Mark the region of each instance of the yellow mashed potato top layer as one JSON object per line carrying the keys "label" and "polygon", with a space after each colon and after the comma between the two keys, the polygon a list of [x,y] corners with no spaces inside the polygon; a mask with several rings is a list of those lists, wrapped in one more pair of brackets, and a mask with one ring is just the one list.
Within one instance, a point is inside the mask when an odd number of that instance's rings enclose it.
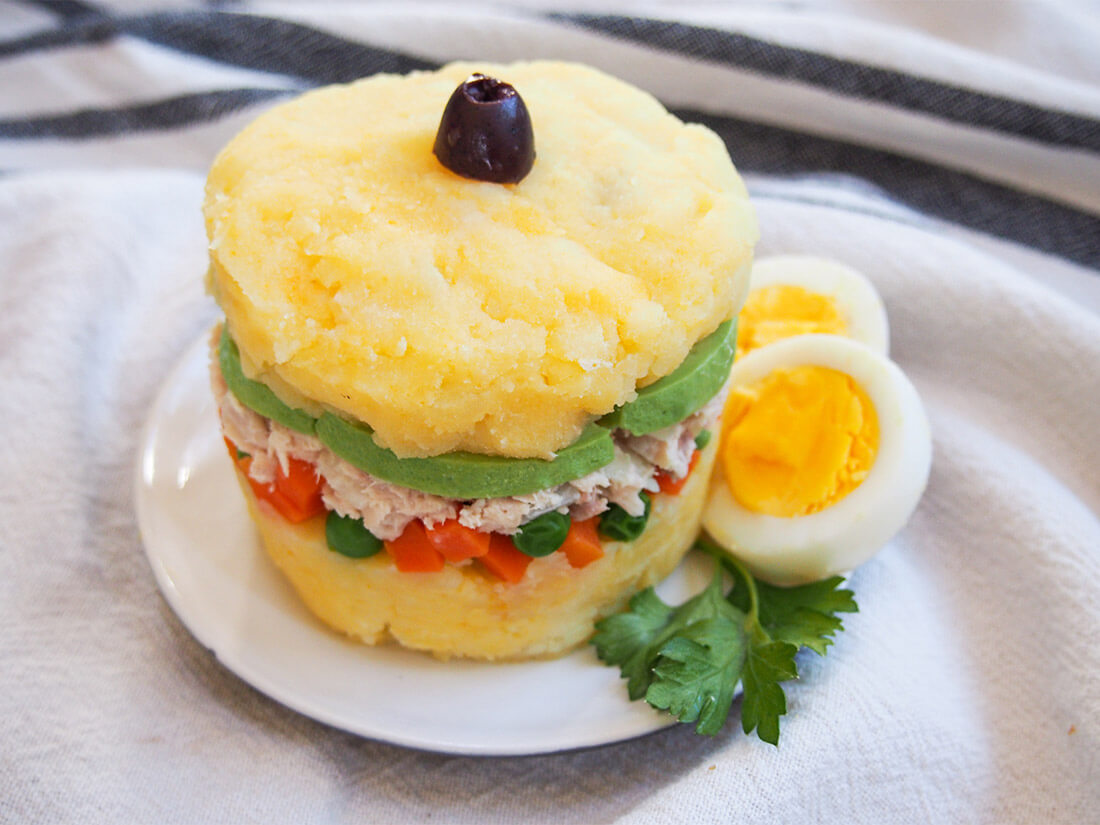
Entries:
{"label": "yellow mashed potato top layer", "polygon": [[[548,457],[574,440],[591,419],[635,398],[637,389],[674,370],[695,343],[737,312],[746,293],[757,224],[747,194],[720,138],[702,126],[683,124],[647,94],[598,71],[570,63],[533,62],[508,65],[451,64],[436,72],[378,76],[311,92],[266,112],[224,147],[210,171],[204,208],[211,251],[210,288],[223,309],[249,375],[268,384],[287,403],[313,411],[332,410],[368,423],[378,443],[403,456],[426,456],[457,450],[522,457]],[[465,179],[443,167],[431,151],[444,106],[458,84],[475,71],[512,83],[530,109],[537,159],[527,178],[507,185]]]}

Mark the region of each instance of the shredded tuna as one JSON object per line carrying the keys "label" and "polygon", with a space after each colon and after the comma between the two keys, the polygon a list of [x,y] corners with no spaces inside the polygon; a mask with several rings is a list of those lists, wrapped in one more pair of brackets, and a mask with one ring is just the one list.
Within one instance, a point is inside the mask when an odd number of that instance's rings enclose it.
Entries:
{"label": "shredded tuna", "polygon": [[211,370],[211,381],[224,435],[241,450],[251,455],[250,476],[264,485],[275,481],[279,468],[286,472],[290,457],[314,465],[323,482],[322,495],[325,506],[341,515],[363,519],[366,528],[383,541],[399,537],[409,522],[418,518],[430,527],[455,517],[465,526],[485,532],[514,534],[523,524],[546,512],[561,511],[580,521],[593,517],[615,504],[634,516],[644,513],[641,491],[658,491],[657,473],[661,470],[678,479],[688,472],[696,435],[716,422],[729,388],[724,388],[706,405],[684,421],[660,431],[636,437],[621,430],[614,431],[615,455],[611,463],[582,477],[556,487],[524,495],[463,501],[427,493],[386,482],[358,469],[329,450],[317,437],[297,432],[259,414],[240,403],[228,389],[214,357]]}
{"label": "shredded tuna", "polygon": [[269,484],[275,480],[278,462],[274,454],[269,454],[270,428],[272,422],[240,403],[228,389],[220,370],[212,369],[211,384],[217,404],[223,433],[238,449],[251,455],[253,459],[249,471],[250,476],[260,483]]}
{"label": "shredded tuna", "polygon": [[570,514],[572,518],[578,521],[584,521],[597,515],[605,511],[609,507],[606,499],[596,494],[590,494],[583,495],[570,509]]}
{"label": "shredded tuna", "polygon": [[694,437],[681,423],[663,430],[641,436],[627,435],[620,437],[619,442],[623,449],[645,461],[657,466],[678,478],[686,476],[695,447]]}
{"label": "shredded tuna", "polygon": [[616,431],[616,440],[622,448],[657,466],[676,479],[684,477],[689,471],[692,456],[696,449],[695,438],[700,432],[712,426],[718,419],[729,391],[728,384],[701,408],[683,421],[660,430],[640,436],[632,435],[621,430]]}
{"label": "shredded tuna", "polygon": [[571,512],[571,505],[580,499],[580,492],[567,483],[556,487],[520,496],[479,499],[463,507],[459,515],[459,521],[465,526],[485,532],[513,534],[525,523],[542,514],[554,511]]}
{"label": "shredded tuna", "polygon": [[382,481],[360,470],[321,446],[316,466],[324,481],[322,496],[325,506],[344,516],[361,518],[368,530],[380,539],[389,540],[399,537],[411,520],[420,519],[429,527],[456,517],[459,504],[453,500]]}
{"label": "shredded tuna", "polygon": [[291,457],[317,465],[323,452],[323,446],[317,438],[290,429],[271,420],[268,451],[273,453],[279,464],[284,474],[288,472],[288,459]]}

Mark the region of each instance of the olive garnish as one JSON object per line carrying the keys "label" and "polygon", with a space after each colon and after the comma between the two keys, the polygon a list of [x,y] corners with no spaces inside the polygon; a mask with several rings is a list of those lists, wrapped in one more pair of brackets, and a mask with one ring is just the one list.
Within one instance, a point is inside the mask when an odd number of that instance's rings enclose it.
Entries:
{"label": "olive garnish", "polygon": [[478,73],[472,75],[456,88],[446,106],[436,135],[433,152],[444,166],[463,177],[498,183],[515,183],[524,178],[532,168],[535,157],[533,129],[526,105],[513,86],[497,79]]}

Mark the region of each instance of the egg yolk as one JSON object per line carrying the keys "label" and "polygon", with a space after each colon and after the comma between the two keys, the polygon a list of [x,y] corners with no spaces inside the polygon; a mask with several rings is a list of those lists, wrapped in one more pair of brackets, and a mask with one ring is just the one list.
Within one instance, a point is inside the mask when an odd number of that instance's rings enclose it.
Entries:
{"label": "egg yolk", "polygon": [[773,285],[752,290],[739,315],[737,349],[736,354],[738,358],[753,350],[780,339],[802,334],[819,333],[841,335],[847,335],[847,323],[835,299],[831,296],[813,292],[799,286],[787,285]]}
{"label": "egg yolk", "polygon": [[871,470],[879,444],[879,426],[876,412],[864,390],[844,373],[820,366],[801,366],[775,371],[753,387],[735,388],[726,406],[721,453],[724,472],[731,494],[746,510],[779,517],[805,516],[831,506],[856,488]]}

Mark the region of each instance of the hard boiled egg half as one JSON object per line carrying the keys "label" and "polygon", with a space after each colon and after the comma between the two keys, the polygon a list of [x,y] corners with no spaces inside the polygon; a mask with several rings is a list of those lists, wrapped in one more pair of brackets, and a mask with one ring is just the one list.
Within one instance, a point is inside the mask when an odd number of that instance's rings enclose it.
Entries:
{"label": "hard boiled egg half", "polygon": [[889,340],[887,315],[880,297],[870,281],[858,271],[837,261],[810,255],[790,254],[763,258],[754,263],[751,274],[750,293],[739,315],[737,357],[781,339],[800,334],[820,333],[840,335],[863,343],[879,354],[888,355]]}
{"label": "hard boiled egg half", "polygon": [[899,367],[866,343],[832,334],[805,334],[774,341],[751,351],[731,368],[731,390],[723,418],[719,456],[702,521],[709,536],[748,566],[754,575],[777,585],[794,585],[849,571],[875,554],[909,519],[926,485],[931,464],[931,440],[928,420],[917,392]]}

